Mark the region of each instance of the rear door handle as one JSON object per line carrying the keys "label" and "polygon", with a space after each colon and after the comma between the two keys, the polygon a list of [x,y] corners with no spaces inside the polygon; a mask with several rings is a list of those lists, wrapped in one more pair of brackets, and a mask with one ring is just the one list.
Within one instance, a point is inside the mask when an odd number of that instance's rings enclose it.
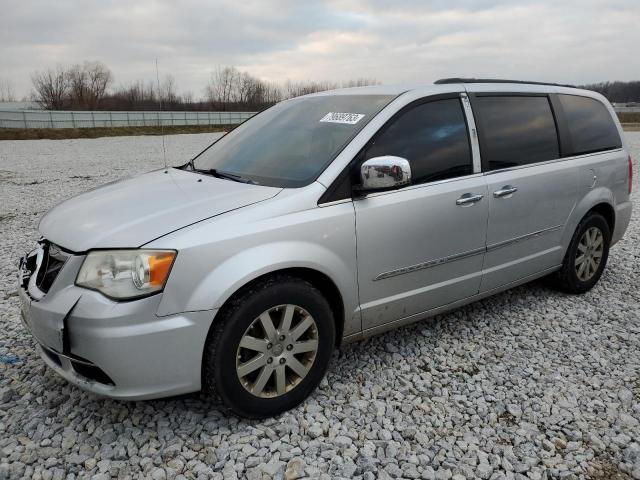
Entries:
{"label": "rear door handle", "polygon": [[475,195],[468,193],[461,196],[461,197],[456,200],[456,205],[461,206],[469,206],[478,202],[482,200],[484,196],[479,194]]}
{"label": "rear door handle", "polygon": [[494,198],[498,198],[505,197],[509,196],[516,192],[517,192],[517,188],[507,185],[498,190],[493,192],[493,194]]}

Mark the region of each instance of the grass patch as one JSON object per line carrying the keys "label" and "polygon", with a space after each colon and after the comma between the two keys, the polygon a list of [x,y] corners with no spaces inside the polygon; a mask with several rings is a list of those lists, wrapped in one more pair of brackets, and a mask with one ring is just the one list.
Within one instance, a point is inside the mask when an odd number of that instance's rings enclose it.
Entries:
{"label": "grass patch", "polygon": [[[162,131],[160,127],[156,126],[142,126],[140,127],[107,127],[101,128],[37,129],[0,128],[0,140],[20,140],[53,139],[95,138],[117,136],[152,135],[161,135]],[[177,134],[208,133],[228,131],[235,126],[225,125],[214,126],[202,125],[188,125],[186,126],[165,126],[163,130],[165,135]]]}
{"label": "grass patch", "polygon": [[636,124],[640,123],[640,112],[621,112],[617,113],[619,119],[621,123],[636,123]]}

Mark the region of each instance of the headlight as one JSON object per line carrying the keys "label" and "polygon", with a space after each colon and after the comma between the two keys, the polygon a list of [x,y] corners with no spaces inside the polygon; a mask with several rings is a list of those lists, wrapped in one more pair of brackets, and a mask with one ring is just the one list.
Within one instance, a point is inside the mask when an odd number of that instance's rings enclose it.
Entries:
{"label": "headlight", "polygon": [[111,251],[92,251],[87,255],[77,276],[76,285],[86,288],[96,290],[108,297],[120,300],[137,298],[161,291],[164,287],[176,255],[176,251],[158,250],[113,250]]}

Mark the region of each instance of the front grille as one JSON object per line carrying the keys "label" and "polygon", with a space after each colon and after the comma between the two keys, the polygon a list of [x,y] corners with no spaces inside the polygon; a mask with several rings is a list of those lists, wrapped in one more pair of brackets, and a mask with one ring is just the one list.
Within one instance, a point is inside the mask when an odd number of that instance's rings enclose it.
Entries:
{"label": "front grille", "polygon": [[40,270],[38,272],[36,279],[36,286],[44,293],[48,293],[48,292],[64,264],[70,255],[64,252],[57,246],[45,240],[44,252],[45,252]]}
{"label": "front grille", "polygon": [[[32,276],[35,275],[35,286],[43,295],[49,292],[50,289],[66,261],[71,255],[56,245],[46,240],[39,241],[39,248],[30,253],[23,261],[22,265],[23,273],[22,279],[24,288],[27,289]],[[42,260],[37,260],[40,255]]]}

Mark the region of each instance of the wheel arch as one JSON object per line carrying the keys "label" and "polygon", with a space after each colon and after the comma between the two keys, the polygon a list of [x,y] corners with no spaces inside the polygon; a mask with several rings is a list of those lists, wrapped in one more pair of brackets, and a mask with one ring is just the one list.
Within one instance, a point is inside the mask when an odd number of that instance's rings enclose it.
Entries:
{"label": "wheel arch", "polygon": [[[237,297],[257,283],[262,282],[270,278],[281,275],[291,276],[308,282],[320,291],[322,295],[326,298],[333,313],[336,332],[335,342],[337,347],[341,345],[345,324],[345,306],[343,296],[335,282],[326,274],[318,270],[307,267],[288,267],[274,270],[258,275],[240,286],[225,299],[219,309],[221,311],[229,306]],[[214,327],[212,323],[210,330]]]}
{"label": "wheel arch", "polygon": [[600,202],[592,207],[582,218],[591,213],[597,213],[604,217],[608,225],[610,230],[610,234],[613,235],[615,224],[615,210],[612,205],[606,202]]}
{"label": "wheel arch", "polygon": [[[583,210],[581,215],[575,215],[573,219],[577,218],[577,223],[574,228],[570,230],[571,236],[570,242],[564,254],[562,264],[555,274],[553,279],[555,286],[566,293],[579,294],[584,293],[592,288],[598,281],[606,264],[608,253],[608,247],[606,242],[601,242],[602,246],[601,258],[597,263],[593,261],[589,250],[583,249],[580,255],[578,249],[583,236],[591,227],[587,222],[591,219],[606,223],[610,230],[610,235],[615,224],[615,211],[612,205],[607,201],[597,202]],[[585,278],[580,277],[582,271],[584,274],[585,256],[589,259],[586,264],[590,263],[596,268],[592,273],[587,269]],[[578,255],[584,259],[578,264]],[[591,241],[589,236],[587,242]]]}
{"label": "wheel arch", "polygon": [[595,212],[603,216],[607,222],[610,228],[611,234],[613,234],[616,220],[615,215],[615,204],[613,194],[610,189],[603,187],[592,189],[577,202],[565,226],[562,242],[564,253],[567,249],[576,229],[581,221],[590,213]]}

